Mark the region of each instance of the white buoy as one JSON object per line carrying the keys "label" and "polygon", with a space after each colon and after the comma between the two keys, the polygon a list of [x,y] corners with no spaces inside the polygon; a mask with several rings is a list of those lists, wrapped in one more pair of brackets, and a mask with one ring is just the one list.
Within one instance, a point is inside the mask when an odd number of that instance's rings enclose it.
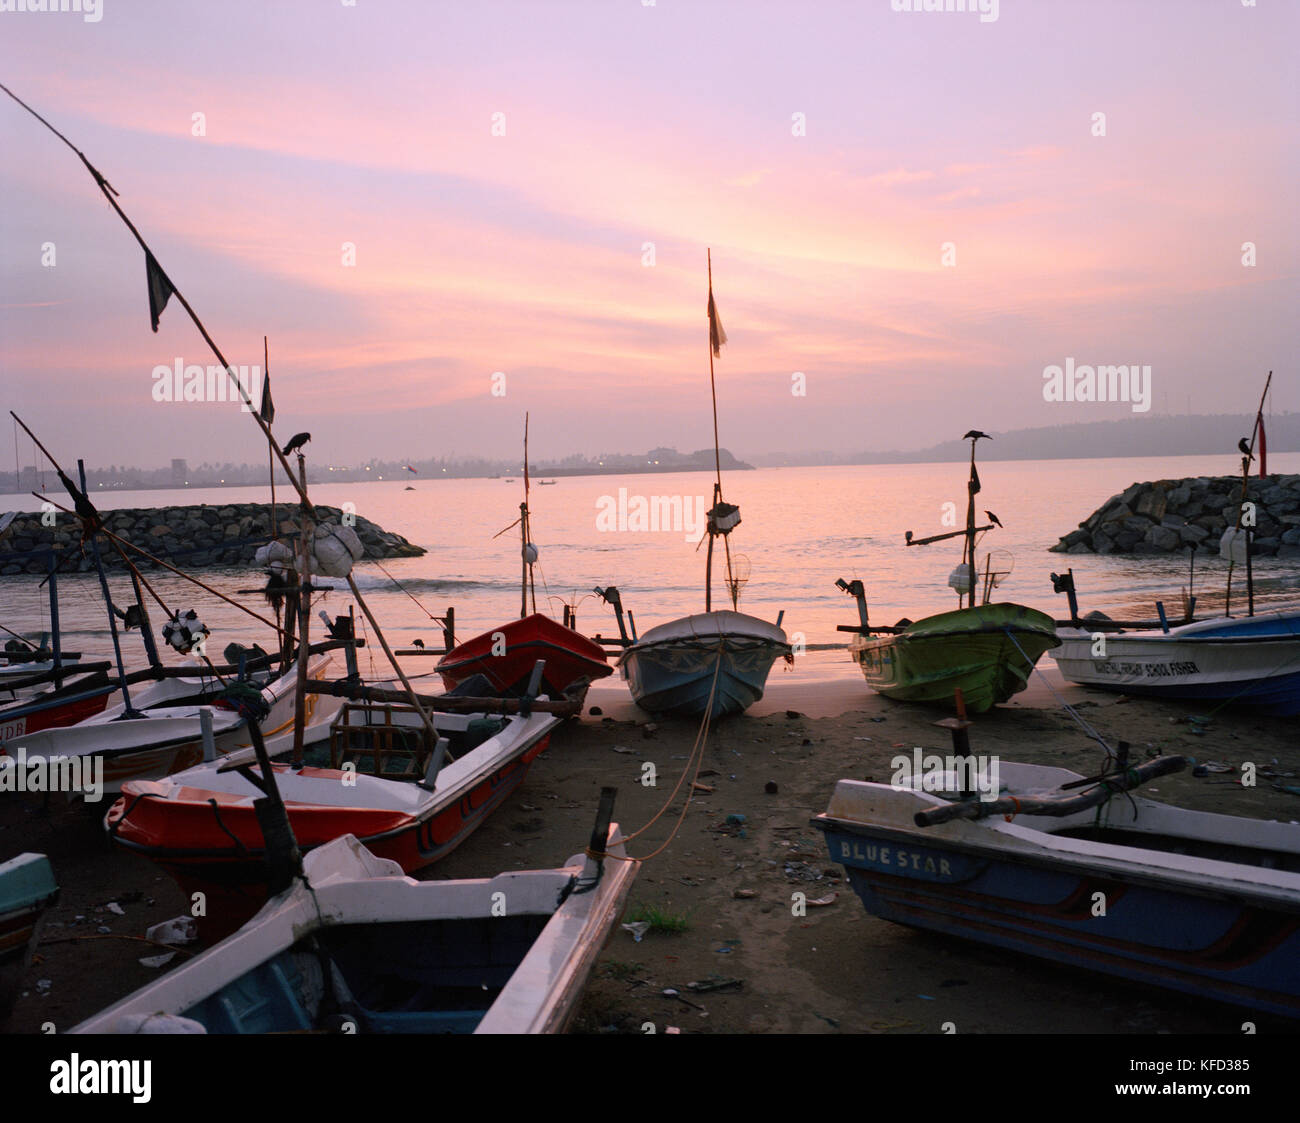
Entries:
{"label": "white buoy", "polygon": [[523,557],[526,563],[531,565],[537,562],[539,555],[539,551],[537,547],[534,543],[529,542],[524,546],[523,553]]}

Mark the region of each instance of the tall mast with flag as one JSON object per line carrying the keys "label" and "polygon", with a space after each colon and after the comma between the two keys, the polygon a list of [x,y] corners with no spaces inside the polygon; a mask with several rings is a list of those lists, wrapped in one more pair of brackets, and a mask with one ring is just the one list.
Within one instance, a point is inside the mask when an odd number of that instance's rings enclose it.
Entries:
{"label": "tall mast with flag", "polygon": [[709,328],[709,360],[715,446],[715,483],[713,493],[713,505],[708,515],[707,527],[709,538],[706,565],[706,612],[711,611],[712,575],[712,560],[715,536],[723,536],[727,562],[727,581],[734,609],[738,608],[738,587],[733,574],[731,557],[727,535],[740,521],[738,508],[722,501],[720,465],[720,448],[714,358],[720,357],[721,347],[728,341],[719,317],[712,289],[711,248],[708,252],[708,292],[707,313]]}

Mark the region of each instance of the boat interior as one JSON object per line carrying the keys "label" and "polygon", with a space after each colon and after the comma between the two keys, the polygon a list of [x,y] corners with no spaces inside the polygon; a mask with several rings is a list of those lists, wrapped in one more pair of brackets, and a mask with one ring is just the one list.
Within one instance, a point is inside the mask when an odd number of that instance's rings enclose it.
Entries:
{"label": "boat interior", "polygon": [[546,913],[341,925],[311,934],[180,1014],[204,1025],[210,1033],[243,1034],[333,1032],[447,1034],[472,1033],[502,991],[551,917]]}

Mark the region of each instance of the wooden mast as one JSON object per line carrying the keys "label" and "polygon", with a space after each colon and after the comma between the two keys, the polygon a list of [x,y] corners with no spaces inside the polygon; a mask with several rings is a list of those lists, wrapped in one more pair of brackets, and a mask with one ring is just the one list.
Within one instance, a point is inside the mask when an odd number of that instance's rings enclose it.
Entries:
{"label": "wooden mast", "polygon": [[[977,477],[975,463],[975,448],[978,438],[972,438],[970,467],[971,473],[968,483],[968,497],[967,522],[965,534],[966,540],[963,553],[963,563],[968,584],[969,598],[969,607],[975,607],[975,537],[976,533],[975,516],[975,498]],[[959,609],[962,605],[962,595],[959,590]]]}

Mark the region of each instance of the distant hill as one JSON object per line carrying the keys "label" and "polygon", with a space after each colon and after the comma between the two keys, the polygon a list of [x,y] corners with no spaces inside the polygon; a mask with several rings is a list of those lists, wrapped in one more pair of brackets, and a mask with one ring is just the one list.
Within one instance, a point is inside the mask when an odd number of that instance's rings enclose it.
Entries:
{"label": "distant hill", "polygon": [[[1250,433],[1254,416],[1238,415],[1147,416],[1139,418],[1022,429],[1003,432],[984,428],[994,439],[980,443],[979,456],[983,461],[1095,458],[1224,454],[1234,451],[1238,440]],[[900,451],[869,451],[845,455],[818,453],[754,456],[750,458],[760,466],[834,464],[865,464],[942,462],[960,459],[969,453],[969,443],[957,437],[923,449]],[[1300,413],[1284,413],[1264,418],[1268,447],[1271,452],[1300,451]]]}

